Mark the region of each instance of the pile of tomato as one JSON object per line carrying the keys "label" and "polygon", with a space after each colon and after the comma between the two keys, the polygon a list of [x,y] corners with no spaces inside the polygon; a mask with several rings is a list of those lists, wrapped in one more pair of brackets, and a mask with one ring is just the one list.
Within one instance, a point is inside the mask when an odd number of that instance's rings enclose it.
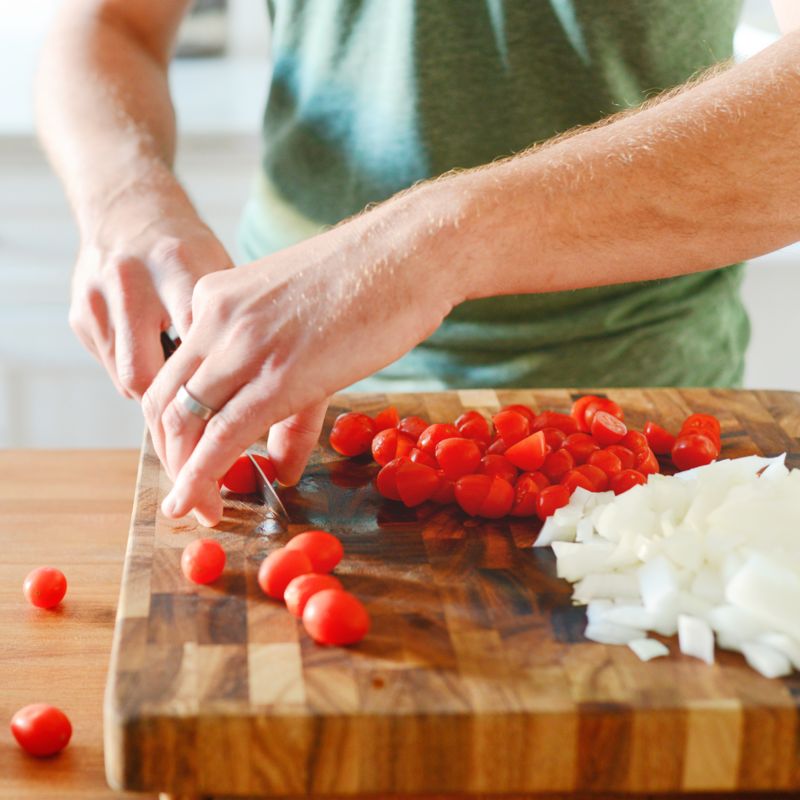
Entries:
{"label": "pile of tomato", "polygon": [[330,444],[338,453],[352,458],[369,452],[381,468],[376,477],[376,488],[383,497],[413,507],[427,501],[445,505],[456,503],[469,515],[491,518],[538,516],[542,521],[568,502],[573,491],[579,486],[591,492],[612,491],[619,494],[646,482],[648,475],[660,472],[659,456],[670,456],[678,471],[707,464],[720,456],[720,423],[712,414],[690,414],[676,437],[652,421],[641,432],[625,425],[623,408],[609,398],[584,394],[573,403],[570,413],[548,410],[537,412],[522,403],[505,406],[489,419],[476,410],[467,411],[452,422],[431,423],[417,416],[401,418],[393,406],[374,417],[351,411],[337,416],[330,434]]}

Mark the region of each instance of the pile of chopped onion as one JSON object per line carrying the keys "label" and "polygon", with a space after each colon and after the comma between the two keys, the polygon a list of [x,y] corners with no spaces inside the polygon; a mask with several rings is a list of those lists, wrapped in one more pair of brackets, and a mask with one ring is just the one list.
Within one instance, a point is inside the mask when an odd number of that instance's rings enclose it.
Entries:
{"label": "pile of chopped onion", "polygon": [[713,664],[715,645],[742,653],[750,666],[766,677],[780,677],[800,668],[800,469],[787,470],[782,456],[773,459],[751,456],[717,462],[672,476],[650,475],[647,483],[617,496],[610,492],[599,494],[577,488],[569,502],[545,522],[535,546],[551,545],[556,556],[558,575],[574,584],[573,601],[587,607],[586,638],[608,644],[627,644],[643,661],[669,653],[660,641],[646,637],[649,630],[666,637],[678,633],[680,651]]}

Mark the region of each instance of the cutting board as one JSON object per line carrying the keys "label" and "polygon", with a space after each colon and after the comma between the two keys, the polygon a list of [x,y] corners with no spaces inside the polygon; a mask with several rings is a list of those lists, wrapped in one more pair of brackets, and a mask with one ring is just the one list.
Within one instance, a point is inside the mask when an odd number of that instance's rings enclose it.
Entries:
{"label": "cutting board", "polygon": [[[122,586],[105,708],[106,772],[114,788],[202,794],[305,795],[584,792],[601,791],[656,792],[800,789],[797,712],[800,679],[767,680],[750,670],[738,654],[720,652],[714,667],[683,656],[670,640],[671,656],[644,664],[627,648],[604,646],[584,640],[585,610],[571,606],[569,584],[557,579],[551,550],[531,548],[540,524],[526,520],[478,521],[455,509],[425,505],[413,511],[380,498],[371,483],[377,467],[365,458],[346,461],[322,444],[298,487],[280,492],[294,523],[286,534],[264,525],[256,505],[231,503],[219,528],[209,532],[190,520],[169,521],[157,510],[170,485],[148,443],[144,447]],[[340,536],[347,555],[337,571],[345,587],[364,600],[373,628],[364,642],[350,649],[317,647],[281,605],[262,596],[255,581],[260,560],[295,534],[315,526]],[[800,467],[800,396],[783,392],[609,389],[636,428],[650,418],[675,430],[689,412],[714,412],[722,422],[724,455],[789,453],[788,464]],[[373,413],[389,404],[434,421],[451,420],[468,407],[491,413],[508,402],[566,411],[577,393],[566,390],[506,391],[474,390],[420,395],[340,395],[332,401],[327,423],[346,408]],[[183,547],[201,534],[217,537],[229,556],[225,574],[216,584],[202,588],[185,581],[178,566]]]}

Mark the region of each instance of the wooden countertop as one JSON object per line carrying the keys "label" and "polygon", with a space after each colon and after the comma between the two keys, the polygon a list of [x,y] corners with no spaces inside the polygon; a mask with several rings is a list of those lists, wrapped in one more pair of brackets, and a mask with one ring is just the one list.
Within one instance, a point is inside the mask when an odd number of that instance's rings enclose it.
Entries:
{"label": "wooden countertop", "polygon": [[[16,800],[142,798],[154,796],[111,793],[104,780],[102,745],[102,706],[121,571],[132,503],[138,454],[133,451],[6,451],[0,452],[0,653],[0,797]],[[30,759],[17,747],[7,727],[11,716],[20,706],[39,701],[52,703],[64,709],[74,725],[73,743],[61,755],[49,760]],[[28,607],[20,588],[29,569],[46,564],[59,567],[66,573],[70,588],[62,607],[54,613]],[[608,795],[593,795],[591,800],[611,800]]]}

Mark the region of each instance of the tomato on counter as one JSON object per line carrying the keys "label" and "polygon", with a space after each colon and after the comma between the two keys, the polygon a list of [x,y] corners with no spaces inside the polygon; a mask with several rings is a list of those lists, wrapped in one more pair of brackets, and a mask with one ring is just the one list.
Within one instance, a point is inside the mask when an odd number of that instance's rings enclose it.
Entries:
{"label": "tomato on counter", "polygon": [[42,703],[36,703],[24,707],[17,711],[12,718],[10,725],[11,732],[18,743],[26,752],[35,757],[46,757],[55,755],[64,749],[71,739],[72,727],[68,717],[58,708]]}
{"label": "tomato on counter", "polygon": [[67,588],[67,582],[63,573],[58,569],[51,567],[41,567],[35,569],[28,574],[23,583],[23,592],[27,600],[33,605],[39,608],[50,609],[58,605],[66,594]]}

